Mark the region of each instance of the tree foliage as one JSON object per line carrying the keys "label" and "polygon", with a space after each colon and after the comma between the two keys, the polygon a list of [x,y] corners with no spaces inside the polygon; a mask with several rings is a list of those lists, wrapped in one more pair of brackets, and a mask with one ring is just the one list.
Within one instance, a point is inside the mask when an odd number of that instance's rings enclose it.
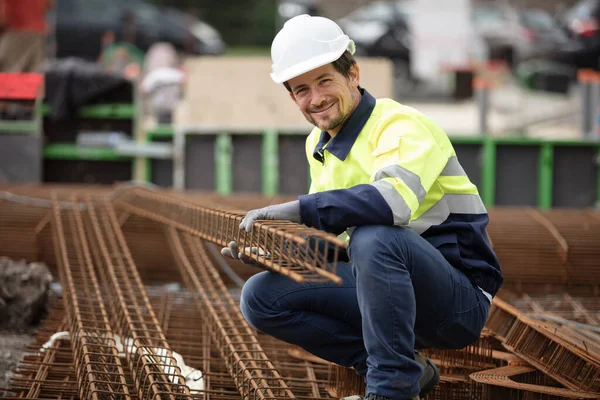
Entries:
{"label": "tree foliage", "polygon": [[183,11],[192,13],[213,26],[220,32],[228,46],[269,46],[276,32],[277,0],[151,0],[153,3],[179,9]]}

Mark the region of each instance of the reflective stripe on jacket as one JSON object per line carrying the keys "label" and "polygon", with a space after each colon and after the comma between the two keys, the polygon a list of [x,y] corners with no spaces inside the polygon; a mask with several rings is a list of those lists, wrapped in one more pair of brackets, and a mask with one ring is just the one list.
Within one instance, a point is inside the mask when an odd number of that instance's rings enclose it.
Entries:
{"label": "reflective stripe on jacket", "polygon": [[485,229],[488,222],[487,212],[475,186],[462,168],[451,143],[445,132],[430,119],[416,110],[389,99],[375,99],[362,88],[363,95],[361,101],[340,132],[332,140],[327,133],[315,128],[307,138],[306,149],[311,175],[311,187],[308,195],[300,196],[302,220],[306,224],[338,235],[356,226],[377,224],[403,226],[420,234],[439,250],[452,265],[464,271],[477,286],[494,295],[503,281],[498,261],[489,243]]}

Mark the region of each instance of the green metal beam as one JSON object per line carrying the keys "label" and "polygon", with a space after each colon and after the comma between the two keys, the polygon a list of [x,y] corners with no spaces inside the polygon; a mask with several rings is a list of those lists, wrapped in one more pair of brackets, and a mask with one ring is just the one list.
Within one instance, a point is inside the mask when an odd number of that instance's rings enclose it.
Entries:
{"label": "green metal beam", "polygon": [[540,147],[538,174],[538,196],[537,194],[538,206],[540,209],[547,210],[552,207],[553,200],[553,164],[554,148],[552,144],[545,143]]}
{"label": "green metal beam", "polygon": [[152,140],[155,138],[172,138],[174,134],[174,130],[172,125],[158,125],[157,127],[145,133],[148,140]]}
{"label": "green metal beam", "polygon": [[68,160],[87,160],[110,161],[124,161],[131,160],[131,158],[118,155],[113,149],[101,148],[81,148],[74,144],[67,143],[67,144],[58,144],[50,144],[45,146],[43,153],[45,159]]}
{"label": "green metal beam", "polygon": [[483,151],[482,180],[482,199],[486,207],[491,207],[495,205],[496,168],[496,143],[490,138],[485,138],[482,149]]}
{"label": "green metal beam", "polygon": [[279,173],[279,158],[278,135],[277,131],[273,130],[266,130],[263,135],[262,148],[262,191],[264,195],[270,197],[274,196],[278,193]]}
{"label": "green metal beam", "polygon": [[[77,118],[100,119],[134,119],[136,114],[135,109],[135,105],[130,103],[116,103],[114,104],[104,104],[89,106],[85,106],[79,109],[77,113]],[[42,115],[46,116],[50,114],[50,106],[47,104],[42,104],[41,109]]]}
{"label": "green metal beam", "polygon": [[217,134],[215,145],[215,167],[216,191],[221,194],[226,195],[231,194],[233,189],[232,168],[232,139],[230,134],[226,133]]}
{"label": "green metal beam", "polygon": [[0,134],[23,135],[30,135],[34,136],[38,134],[38,126],[37,122],[33,121],[26,121],[0,120]]}

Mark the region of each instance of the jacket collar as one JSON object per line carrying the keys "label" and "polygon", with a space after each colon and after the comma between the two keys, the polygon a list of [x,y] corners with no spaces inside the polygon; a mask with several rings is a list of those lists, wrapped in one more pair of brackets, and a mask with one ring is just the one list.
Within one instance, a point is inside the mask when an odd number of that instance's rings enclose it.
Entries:
{"label": "jacket collar", "polygon": [[[342,161],[344,161],[349,153],[365,124],[369,118],[376,104],[375,98],[364,89],[359,88],[362,97],[358,105],[336,136],[332,139],[328,132],[322,131],[319,141],[313,153],[313,157],[322,163],[324,162],[323,151],[326,150]],[[322,148],[327,145],[326,149]]]}

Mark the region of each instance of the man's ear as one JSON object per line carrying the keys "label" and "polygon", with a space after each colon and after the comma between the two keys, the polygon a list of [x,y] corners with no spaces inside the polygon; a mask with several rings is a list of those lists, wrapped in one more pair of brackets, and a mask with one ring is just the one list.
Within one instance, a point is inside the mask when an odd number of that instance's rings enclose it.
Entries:
{"label": "man's ear", "polygon": [[358,87],[360,84],[360,69],[357,63],[356,63],[351,66],[351,67],[349,71],[349,78],[351,82],[353,87]]}

